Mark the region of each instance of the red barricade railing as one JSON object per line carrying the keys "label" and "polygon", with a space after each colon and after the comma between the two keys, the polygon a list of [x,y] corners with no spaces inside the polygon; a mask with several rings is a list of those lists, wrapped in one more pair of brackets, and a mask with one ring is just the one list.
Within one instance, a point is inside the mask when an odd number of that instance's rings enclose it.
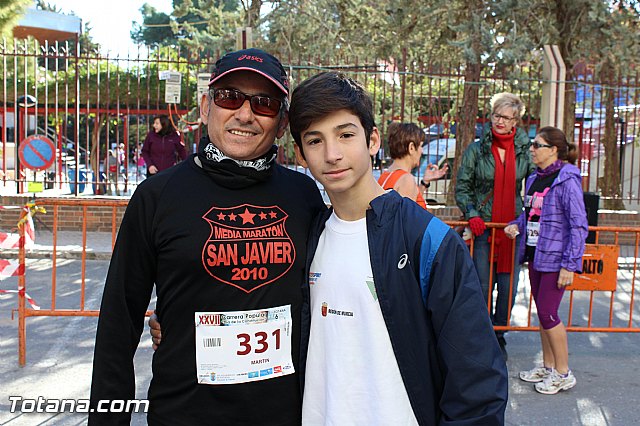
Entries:
{"label": "red barricade railing", "polygon": [[[583,261],[583,274],[575,274],[574,285],[567,287],[567,294],[563,299],[560,312],[567,315],[562,319],[568,331],[579,332],[640,332],[640,327],[634,324],[633,317],[640,318],[640,310],[635,306],[636,290],[636,283],[640,278],[638,269],[640,246],[640,228],[632,227],[589,227],[589,231],[595,231],[595,241],[588,245]],[[527,270],[523,267],[520,274],[515,304],[509,308],[510,314],[506,326],[494,326],[496,330],[538,331],[537,318],[534,312],[535,308],[529,287]],[[504,228],[505,224],[487,223],[493,237]],[[452,221],[447,223],[452,227],[465,226],[468,222]],[[487,308],[493,303],[493,294],[488,294]],[[490,258],[493,258],[495,248],[492,237]],[[612,247],[619,253],[612,256],[609,252]],[[473,255],[473,238],[468,246]],[[510,286],[509,302],[515,289]],[[491,269],[489,282],[493,282],[493,270]],[[514,244],[512,255],[515,257],[516,248]]]}
{"label": "red barricade railing", "polygon": [[[43,199],[38,201],[38,206],[46,206],[50,213],[42,223],[46,227],[51,226],[52,237],[50,254],[51,258],[51,281],[50,304],[37,307],[25,302],[27,285],[24,273],[18,277],[18,339],[19,365],[24,366],[26,362],[26,319],[30,317],[71,317],[75,316],[94,317],[99,315],[99,309],[89,309],[85,306],[86,288],[86,268],[89,254],[94,254],[87,250],[87,241],[91,233],[88,229],[90,217],[94,222],[98,221],[110,223],[106,228],[110,229],[110,243],[108,250],[110,251],[115,243],[120,217],[129,200],[73,199]],[[80,264],[79,279],[80,283],[79,296],[77,307],[69,308],[61,308],[57,305],[58,293],[58,272],[60,251],[58,247],[61,209],[72,209],[64,212],[68,222],[68,216],[75,216],[79,224],[81,242],[79,252],[75,254],[79,258]],[[24,245],[24,228],[20,228],[21,243],[17,254],[21,265],[26,265],[26,251]],[[106,229],[103,222],[101,229]]]}
{"label": "red barricade railing", "polygon": [[[119,222],[129,200],[75,199],[40,199],[37,205],[47,207],[49,214],[40,217],[43,227],[49,227],[52,234],[51,259],[51,280],[50,303],[38,309],[26,302],[27,283],[24,274],[18,277],[18,309],[19,363],[22,367],[26,362],[26,318],[44,316],[54,317],[61,316],[98,316],[100,310],[85,306],[86,286],[86,263],[88,258],[87,241],[96,235],[95,229],[100,229],[103,235],[110,234],[109,253],[115,243]],[[640,313],[635,305],[636,282],[639,278],[638,271],[640,236],[640,228],[618,227],[590,227],[596,234],[595,245],[610,245],[618,248],[619,252],[615,259],[615,284],[608,283],[608,289],[601,289],[597,286],[590,290],[570,289],[561,306],[561,312],[568,331],[591,332],[640,332],[640,327],[633,320],[634,316],[638,318]],[[69,225],[69,216],[74,216],[78,224],[74,229],[80,232],[81,243],[78,257],[80,261],[80,289],[76,307],[60,308],[57,303],[58,293],[57,271],[59,262],[58,235],[59,229]],[[507,326],[496,327],[496,329],[524,331],[538,331],[537,324],[526,272],[520,276],[515,305],[511,311]],[[588,274],[594,275],[586,281],[591,285],[610,267],[603,259],[587,259]],[[492,230],[492,235],[503,230],[504,224],[487,223],[487,227]],[[20,263],[26,265],[26,253],[23,243],[18,252]],[[466,222],[446,222],[451,226],[465,226]],[[470,249],[473,254],[473,240],[470,240]],[[494,249],[492,241],[490,256],[493,256]],[[487,307],[491,306],[492,300],[488,298]],[[59,220],[64,215],[64,221]]]}

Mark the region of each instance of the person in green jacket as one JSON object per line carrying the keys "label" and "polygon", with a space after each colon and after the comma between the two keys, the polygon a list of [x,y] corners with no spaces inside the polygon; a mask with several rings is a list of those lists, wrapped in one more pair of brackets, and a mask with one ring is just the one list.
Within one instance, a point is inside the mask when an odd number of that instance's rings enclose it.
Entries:
{"label": "person in green jacket", "polygon": [[[491,127],[487,129],[480,140],[472,143],[465,151],[458,171],[455,196],[457,204],[469,222],[469,226],[474,236],[473,257],[480,279],[484,296],[494,325],[501,326],[507,325],[516,294],[518,277],[520,268],[513,258],[513,241],[508,239],[502,230],[496,230],[492,236],[492,230],[486,228],[485,222],[509,223],[522,212],[521,190],[523,181],[534,169],[529,153],[529,139],[525,131],[517,127],[526,109],[522,101],[517,95],[505,92],[494,95],[491,100]],[[505,347],[504,330],[497,330],[496,335],[506,361],[507,355]],[[497,284],[497,297],[494,305],[491,295]],[[490,259],[492,242],[494,244],[493,258]]]}

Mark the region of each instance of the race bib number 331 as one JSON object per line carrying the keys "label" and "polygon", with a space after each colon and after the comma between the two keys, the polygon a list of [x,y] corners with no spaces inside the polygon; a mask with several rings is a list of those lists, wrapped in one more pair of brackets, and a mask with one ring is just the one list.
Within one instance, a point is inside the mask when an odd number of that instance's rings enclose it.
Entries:
{"label": "race bib number 331", "polygon": [[195,312],[197,383],[214,385],[243,383],[274,378],[294,373],[294,369],[291,357],[291,318],[290,305],[260,310],[220,312]]}

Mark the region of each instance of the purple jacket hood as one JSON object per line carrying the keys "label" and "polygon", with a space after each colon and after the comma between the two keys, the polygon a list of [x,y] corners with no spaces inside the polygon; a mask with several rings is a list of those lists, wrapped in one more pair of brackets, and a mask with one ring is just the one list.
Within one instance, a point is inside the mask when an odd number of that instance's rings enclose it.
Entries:
{"label": "purple jacket hood", "polygon": [[[584,203],[580,171],[576,166],[565,163],[544,199],[540,220],[540,231],[533,262],[534,269],[541,272],[556,272],[563,268],[569,271],[582,272],[582,257],[584,253],[585,243],[588,232],[588,225]],[[517,224],[521,234],[525,233],[526,227],[526,218],[524,210],[517,219],[511,223]],[[519,262],[524,263],[525,247],[525,238],[520,238]],[[527,193],[537,176],[535,172],[526,179]]]}

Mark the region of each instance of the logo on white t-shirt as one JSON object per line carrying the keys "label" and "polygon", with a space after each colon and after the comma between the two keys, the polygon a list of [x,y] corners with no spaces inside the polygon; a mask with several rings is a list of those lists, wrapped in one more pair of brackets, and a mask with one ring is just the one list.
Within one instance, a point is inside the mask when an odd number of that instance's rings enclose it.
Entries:
{"label": "logo on white t-shirt", "polygon": [[373,281],[373,276],[368,276],[366,281],[365,281],[368,288],[375,302],[376,301],[378,300],[374,279]]}
{"label": "logo on white t-shirt", "polygon": [[312,285],[316,284],[317,280],[321,277],[321,273],[319,272],[309,272],[309,284]]}
{"label": "logo on white t-shirt", "polygon": [[327,303],[323,302],[321,305],[321,313],[323,317],[327,317],[327,315],[332,315],[349,317],[353,317],[354,313],[350,311],[345,311],[333,309],[329,308]]}

